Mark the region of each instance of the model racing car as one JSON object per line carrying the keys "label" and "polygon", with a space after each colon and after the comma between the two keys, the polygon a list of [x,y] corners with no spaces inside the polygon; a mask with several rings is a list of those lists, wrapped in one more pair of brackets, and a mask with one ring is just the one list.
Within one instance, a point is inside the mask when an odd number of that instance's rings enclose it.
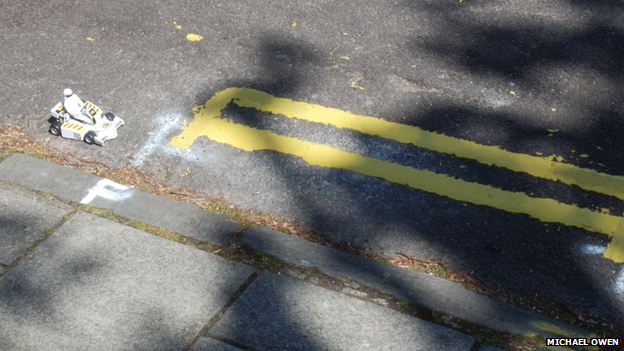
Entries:
{"label": "model racing car", "polygon": [[65,138],[78,140],[82,140],[88,144],[95,144],[103,146],[105,141],[117,138],[117,129],[126,123],[119,117],[110,112],[104,113],[95,105],[88,101],[83,101],[84,105],[79,116],[81,121],[74,117],[69,113],[64,105],[65,99],[55,106],[51,111],[51,115],[49,132],[54,135],[59,135]]}

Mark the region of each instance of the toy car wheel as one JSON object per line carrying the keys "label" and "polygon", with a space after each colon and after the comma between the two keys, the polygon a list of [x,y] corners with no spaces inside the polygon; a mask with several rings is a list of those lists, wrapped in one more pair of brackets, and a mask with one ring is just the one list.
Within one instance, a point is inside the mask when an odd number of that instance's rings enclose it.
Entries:
{"label": "toy car wheel", "polygon": [[92,145],[93,144],[95,140],[94,139],[94,135],[91,133],[87,133],[84,137],[84,142],[90,145]]}
{"label": "toy car wheel", "polygon": [[112,122],[115,118],[115,115],[113,113],[109,112],[107,112],[104,116],[110,121]]}
{"label": "toy car wheel", "polygon": [[54,125],[53,125],[51,126],[50,127],[49,132],[53,135],[57,136],[60,135],[60,130],[58,126]]}

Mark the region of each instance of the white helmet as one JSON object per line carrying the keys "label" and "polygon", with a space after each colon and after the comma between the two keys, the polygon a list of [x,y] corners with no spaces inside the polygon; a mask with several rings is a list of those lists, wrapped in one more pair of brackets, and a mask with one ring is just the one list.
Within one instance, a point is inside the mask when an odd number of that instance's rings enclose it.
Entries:
{"label": "white helmet", "polygon": [[64,95],[67,97],[71,96],[73,93],[74,92],[70,89],[68,88],[64,90]]}

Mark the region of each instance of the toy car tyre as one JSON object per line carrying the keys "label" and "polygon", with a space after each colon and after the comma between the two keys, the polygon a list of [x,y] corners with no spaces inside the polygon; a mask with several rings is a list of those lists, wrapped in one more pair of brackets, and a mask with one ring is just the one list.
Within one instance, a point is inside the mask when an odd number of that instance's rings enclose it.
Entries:
{"label": "toy car tyre", "polygon": [[52,135],[57,136],[61,135],[60,134],[60,129],[59,127],[55,125],[51,125],[49,129],[49,131]]}
{"label": "toy car tyre", "polygon": [[113,113],[109,112],[105,113],[104,115],[108,120],[112,122],[115,118],[115,115]]}
{"label": "toy car tyre", "polygon": [[95,142],[94,135],[91,131],[84,136],[84,142],[90,145],[91,145]]}

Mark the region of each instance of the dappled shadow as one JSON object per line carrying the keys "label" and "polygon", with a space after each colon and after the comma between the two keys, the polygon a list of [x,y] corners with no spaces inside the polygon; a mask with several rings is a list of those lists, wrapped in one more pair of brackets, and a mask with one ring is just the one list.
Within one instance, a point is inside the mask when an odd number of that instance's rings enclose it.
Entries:
{"label": "dappled shadow", "polygon": [[[297,302],[286,299],[282,286],[269,284],[262,285],[260,294],[248,296],[251,292],[245,291],[243,296],[237,299],[232,307],[228,308],[225,320],[204,332],[202,336],[212,336],[235,345],[264,349],[282,349],[315,350],[324,349],[313,338],[309,337],[306,327],[294,319],[289,307]],[[261,68],[262,79],[250,80],[233,78],[226,84],[231,87],[249,87],[281,97],[296,95],[297,91],[308,77],[309,66],[317,64],[318,60],[311,45],[272,33],[258,33],[259,38],[257,54],[251,59]],[[262,152],[261,159],[274,173],[275,177],[286,181],[289,187],[295,187],[290,181],[297,181],[287,162],[283,160],[280,154],[272,152]],[[270,127],[257,110],[250,109],[240,110],[231,113],[231,105],[225,108],[222,118],[234,119],[238,123],[252,126],[259,129],[270,129]],[[196,99],[196,105],[203,105],[215,93],[207,90],[205,94],[199,95]],[[277,330],[272,329],[277,326],[281,328]]]}
{"label": "dappled shadow", "polygon": [[[624,168],[619,161],[624,145],[621,138],[624,95],[624,32],[620,24],[624,4],[620,1],[570,1],[571,8],[562,7],[555,9],[531,5],[519,12],[518,8],[492,9],[498,3],[483,1],[468,1],[461,5],[408,1],[407,7],[438,19],[435,34],[423,35],[416,33],[408,46],[413,55],[433,54],[446,68],[466,74],[471,82],[464,85],[466,94],[475,98],[470,101],[440,99],[429,108],[410,116],[411,123],[425,129],[489,145],[498,145],[510,151],[535,155],[560,155],[568,163],[610,174],[624,175]],[[442,245],[453,255],[460,255],[456,267],[471,271],[495,288],[498,284],[509,292],[555,297],[571,305],[623,322],[624,308],[617,293],[609,290],[611,277],[621,266],[604,259],[600,269],[589,269],[581,251],[583,245],[606,245],[609,239],[575,228],[541,223],[523,216],[482,208],[471,215],[472,209],[455,208],[425,223],[424,233],[439,233],[428,237]],[[618,199],[498,169],[488,169],[468,164],[471,175],[465,176],[450,167],[442,172],[509,190],[517,190],[593,209],[608,208],[612,214],[621,215],[624,208]],[[501,96],[508,96],[507,105],[498,108],[486,105],[478,92],[485,86],[496,86]],[[453,218],[444,223],[446,216]]]}
{"label": "dappled shadow", "polygon": [[[406,116],[405,123],[486,145],[496,145],[513,152],[535,155],[558,155],[575,165],[617,175],[624,174],[619,161],[624,143],[619,137],[624,130],[621,125],[624,79],[624,34],[622,30],[596,18],[577,31],[550,24],[503,22],[499,25],[479,21],[442,6],[409,4],[409,8],[443,19],[432,35],[415,34],[407,47],[414,55],[431,54],[439,64],[467,75],[467,80],[482,81],[496,86],[509,102],[501,108],[486,105],[468,83],[461,87],[468,95],[475,93],[476,99],[460,99],[458,94],[443,98],[427,97],[431,103],[426,108],[385,111],[389,117]],[[476,206],[339,169],[322,169],[308,166],[300,158],[271,151],[262,151],[253,154],[287,188],[279,194],[288,204],[286,214],[346,245],[356,244],[373,252],[394,256],[399,249],[418,258],[444,261],[453,269],[471,273],[493,289],[500,287],[510,293],[543,296],[623,322],[624,306],[608,288],[612,281],[605,275],[621,267],[610,261],[601,261],[600,267],[588,268],[580,249],[585,245],[605,246],[609,238],[579,228],[541,222],[526,215],[509,213],[484,206]],[[516,191],[594,209],[605,207],[618,216],[624,211],[621,201],[609,196],[583,191],[575,187],[532,177],[462,159],[356,133],[351,135],[363,148],[355,151],[376,158],[377,147],[397,147],[408,156],[393,154],[388,158],[396,162],[511,191]],[[257,79],[229,79],[226,86],[249,87],[280,97],[297,98],[321,63],[310,44],[274,33],[261,34],[257,53],[253,59],[265,74]],[[273,129],[272,119],[284,121],[282,117],[229,105],[222,117],[260,129]],[[600,2],[592,3],[572,1],[571,5],[604,11],[609,7],[619,11],[622,6]],[[197,105],[205,103],[212,95],[213,91],[197,97]],[[566,84],[574,90],[574,94],[563,94]],[[566,115],[550,116],[556,110]],[[317,131],[328,132],[323,125]]]}

